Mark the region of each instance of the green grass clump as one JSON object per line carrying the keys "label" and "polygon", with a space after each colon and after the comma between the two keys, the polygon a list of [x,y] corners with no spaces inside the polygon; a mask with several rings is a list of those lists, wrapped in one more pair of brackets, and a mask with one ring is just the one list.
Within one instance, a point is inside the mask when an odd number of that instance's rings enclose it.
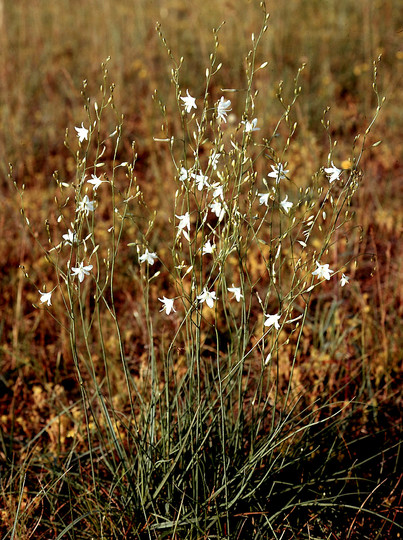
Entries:
{"label": "green grass clump", "polygon": [[[387,337],[385,288],[378,283],[380,326],[359,279],[360,268],[374,275],[374,253],[362,249],[369,229],[358,224],[355,213],[365,186],[363,163],[380,144],[371,134],[384,103],[377,84],[378,60],[371,66],[373,97],[366,98],[373,111],[362,131],[351,135],[350,143],[339,141],[327,109],[316,113],[324,135],[322,150],[309,132],[308,111],[300,104],[305,63],[271,93],[265,93],[265,74],[271,68],[264,56],[269,19],[263,2],[259,13],[262,25],[242,41],[246,52],[237,56],[242,73],[232,80],[234,63],[220,39],[225,26],[212,31],[211,52],[182,58],[161,24],[156,31],[169,62],[172,92],[164,84],[152,94],[154,105],[148,133],[134,143],[119,107],[126,85],[111,83],[108,60],[102,64],[102,82],[97,90],[85,79],[80,93],[85,109],[69,123],[62,150],[56,152],[60,164],[44,190],[22,181],[17,167],[10,166],[9,178],[14,184],[24,227],[20,243],[33,259],[20,255],[21,278],[9,285],[15,295],[13,327],[1,329],[13,339],[1,349],[7,365],[2,381],[9,406],[0,439],[3,538],[279,538],[378,538],[399,535],[399,429],[394,401],[398,392],[396,342]],[[37,217],[38,192],[43,198],[44,228]],[[370,342],[373,327],[383,339],[376,347]],[[395,302],[399,292],[390,290],[387,301]],[[175,4],[180,21],[187,13]],[[275,37],[286,40],[285,29]],[[330,13],[329,25],[338,22]],[[115,17],[126,13],[120,6]]]}

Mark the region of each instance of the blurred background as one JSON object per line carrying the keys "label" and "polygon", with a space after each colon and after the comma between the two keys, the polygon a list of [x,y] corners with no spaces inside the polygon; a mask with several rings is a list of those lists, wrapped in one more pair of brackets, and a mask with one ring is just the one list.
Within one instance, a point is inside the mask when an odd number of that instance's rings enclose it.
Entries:
{"label": "blurred background", "polygon": [[[251,34],[258,31],[262,18],[258,1],[234,0],[216,2],[209,0],[196,4],[175,0],[61,0],[49,3],[42,0],[2,1],[0,11],[0,79],[1,133],[0,157],[2,172],[6,172],[8,162],[13,162],[21,175],[21,167],[32,176],[50,172],[62,147],[65,128],[82,120],[81,84],[85,78],[91,91],[96,91],[100,78],[100,65],[109,55],[111,80],[116,84],[116,102],[128,122],[127,136],[148,140],[159,121],[159,111],[152,105],[151,94],[156,88],[167,102],[175,98],[170,88],[170,63],[155,28],[158,21],[175,58],[184,57],[184,67],[181,73],[183,88],[191,87],[196,96],[203,89],[205,69],[214,44],[212,30],[226,21],[219,33],[219,58],[224,65],[215,81],[217,87],[242,88],[245,83],[244,58],[250,47]],[[370,112],[375,100],[371,90],[373,61],[382,54],[379,84],[388,101],[377,130],[384,128],[390,136],[402,126],[403,9],[399,0],[347,0],[323,2],[319,0],[291,0],[287,2],[268,2],[267,9],[270,14],[269,29],[259,49],[260,60],[269,62],[268,68],[259,74],[257,84],[260,94],[257,105],[268,130],[276,120],[276,91],[280,79],[285,82],[285,91],[292,91],[292,82],[301,63],[307,63],[301,81],[303,96],[298,105],[300,129],[322,134],[320,122],[325,106],[333,109],[332,121],[340,133],[354,133]]]}

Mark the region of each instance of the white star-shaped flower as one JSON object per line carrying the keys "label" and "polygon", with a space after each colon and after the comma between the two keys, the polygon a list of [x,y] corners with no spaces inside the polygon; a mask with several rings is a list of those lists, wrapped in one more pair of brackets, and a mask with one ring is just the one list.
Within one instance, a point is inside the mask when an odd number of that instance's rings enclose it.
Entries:
{"label": "white star-shaped flower", "polygon": [[190,216],[189,212],[187,212],[183,215],[175,215],[179,220],[178,226],[177,224],[178,229],[177,238],[182,233],[186,240],[190,241],[189,233],[190,229]]}
{"label": "white star-shaped flower", "polygon": [[81,127],[75,127],[75,129],[77,133],[77,136],[79,139],[80,144],[83,140],[87,140],[88,138],[88,129],[86,129],[82,122]]}
{"label": "white star-shaped flower", "polygon": [[287,214],[288,214],[290,209],[292,208],[293,204],[292,202],[288,202],[288,195],[286,195],[283,201],[280,202],[281,207],[282,207]]}
{"label": "white star-shaped flower", "polygon": [[166,314],[169,315],[172,311],[175,312],[177,312],[176,311],[173,306],[174,304],[174,299],[170,299],[163,296],[163,298],[158,298],[159,301],[162,302],[163,306],[161,310],[160,309],[161,312],[165,310]]}
{"label": "white star-shaped flower", "polygon": [[312,275],[317,275],[318,279],[322,279],[330,280],[331,275],[334,271],[329,268],[329,264],[327,264],[321,265],[317,260],[316,262],[317,268],[313,273],[312,271]]}
{"label": "white star-shaped flower", "polygon": [[202,251],[202,255],[208,254],[212,254],[216,247],[216,245],[211,243],[210,238],[204,245]]}
{"label": "white star-shaped flower", "polygon": [[183,104],[187,113],[190,113],[192,108],[197,109],[196,103],[196,99],[191,96],[190,97],[189,90],[187,90],[186,93],[187,93],[187,97],[181,97],[180,99],[184,102]]}
{"label": "white star-shaped flower", "polygon": [[268,173],[268,177],[275,178],[276,182],[277,185],[281,180],[286,178],[286,174],[290,171],[286,170],[285,170],[284,166],[280,163],[279,164],[274,166],[272,164],[271,169],[272,167],[272,172]]}
{"label": "white star-shaped flower", "polygon": [[340,175],[342,172],[342,170],[335,167],[334,163],[332,161],[331,163],[332,167],[323,169],[328,176],[329,183],[331,183],[339,179]]}
{"label": "white star-shaped flower", "polygon": [[215,291],[210,292],[205,288],[204,288],[201,294],[197,296],[197,298],[201,303],[206,302],[206,303],[211,309],[214,305],[214,300],[215,302],[217,300]]}
{"label": "white star-shaped flower", "polygon": [[261,205],[265,204],[264,205],[268,206],[269,199],[270,195],[269,193],[264,194],[260,193],[258,193],[259,199],[259,204]]}
{"label": "white star-shaped flower", "polygon": [[97,190],[100,185],[105,181],[100,179],[102,178],[95,176],[97,175],[93,174],[91,175],[91,179],[87,181],[89,183],[93,185],[94,190]]}
{"label": "white star-shaped flower", "polygon": [[350,282],[349,281],[350,278],[343,273],[341,279],[340,278],[340,283],[341,287],[343,287]]}
{"label": "white star-shaped flower", "polygon": [[49,292],[43,292],[39,291],[40,296],[40,302],[43,303],[47,303],[48,306],[52,305],[51,304],[51,298],[53,291]]}
{"label": "white star-shaped flower", "polygon": [[197,185],[198,190],[201,191],[202,191],[203,187],[206,186],[208,187],[209,186],[208,181],[208,176],[202,174],[204,173],[200,172],[196,174],[192,174],[193,179],[194,178]]}
{"label": "white star-shaped flower", "polygon": [[70,231],[72,230],[68,229],[68,232],[62,236],[62,237],[67,245],[72,245],[77,242],[77,235],[75,231]]}
{"label": "white star-shaped flower", "polygon": [[230,286],[228,289],[228,291],[233,293],[233,297],[231,298],[235,298],[237,302],[240,302],[240,299],[243,298],[243,294],[241,292],[241,288],[239,287],[235,287],[235,285],[233,283],[231,288]]}
{"label": "white star-shaped flower", "polygon": [[72,270],[74,276],[77,275],[80,282],[84,280],[85,275],[89,275],[90,269],[91,271],[93,267],[92,265],[84,266],[83,260],[82,262],[80,262],[78,267],[73,267]]}
{"label": "white star-shaped flower", "polygon": [[182,183],[183,182],[189,179],[189,174],[188,170],[184,167],[181,167],[179,175],[179,179]]}
{"label": "white star-shaped flower", "polygon": [[94,201],[90,201],[88,196],[86,194],[78,204],[76,210],[76,212],[83,212],[87,217],[90,211],[94,211]]}
{"label": "white star-shaped flower", "polygon": [[218,161],[221,155],[221,154],[214,150],[209,159],[210,164],[213,169],[213,170],[217,170]]}
{"label": "white star-shaped flower", "polygon": [[154,252],[149,252],[148,248],[146,248],[145,253],[139,257],[140,264],[141,263],[147,262],[149,265],[153,265],[154,264],[156,259],[157,259],[157,254]]}
{"label": "white star-shaped flower", "polygon": [[225,100],[225,98],[221,97],[217,104],[217,117],[226,122],[226,118],[228,114],[232,109],[231,108],[231,101],[229,100]]}
{"label": "white star-shaped flower", "polygon": [[274,325],[275,329],[277,329],[277,331],[280,327],[279,322],[280,317],[281,319],[281,315],[277,314],[272,314],[274,315],[268,315],[264,324],[265,327],[270,327]]}
{"label": "white star-shaped flower", "polygon": [[222,185],[218,183],[215,183],[209,186],[211,187],[209,188],[213,189],[213,193],[212,195],[213,199],[215,199],[219,198],[222,200],[224,200],[224,189]]}
{"label": "white star-shaped flower", "polygon": [[189,231],[190,231],[190,216],[189,212],[187,212],[183,215],[175,215],[175,217],[179,219],[178,227],[179,231],[180,232],[186,229]]}
{"label": "white star-shaped flower", "polygon": [[215,201],[210,204],[210,208],[215,215],[216,215],[220,222],[222,220],[225,214],[225,209],[222,203],[218,201]]}
{"label": "white star-shaped flower", "polygon": [[256,118],[255,118],[251,121],[242,121],[242,122],[245,126],[245,131],[246,133],[261,130],[257,126],[258,119]]}

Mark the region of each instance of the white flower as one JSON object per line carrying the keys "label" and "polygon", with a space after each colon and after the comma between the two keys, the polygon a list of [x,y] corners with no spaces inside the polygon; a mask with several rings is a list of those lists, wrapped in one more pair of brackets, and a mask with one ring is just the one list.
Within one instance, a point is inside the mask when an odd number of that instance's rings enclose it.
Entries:
{"label": "white flower", "polygon": [[264,194],[260,193],[258,193],[259,199],[259,204],[261,205],[265,204],[264,205],[268,206],[268,203],[270,195],[269,193]]}
{"label": "white flower", "polygon": [[276,180],[277,185],[281,180],[286,178],[286,174],[290,171],[284,169],[284,167],[280,162],[279,164],[275,166],[271,165],[272,171],[273,172],[268,173],[268,177],[275,178]]}
{"label": "white flower", "polygon": [[213,290],[213,292],[209,292],[205,287],[202,292],[197,298],[201,303],[206,302],[208,306],[208,307],[212,308],[214,305],[214,301],[216,301],[216,294]]}
{"label": "white flower", "polygon": [[286,195],[283,201],[280,202],[280,204],[286,213],[288,214],[290,209],[292,208],[293,204],[292,202],[288,202],[288,195]]}
{"label": "white flower", "polygon": [[94,201],[90,201],[87,195],[85,195],[82,200],[78,203],[76,210],[76,212],[83,212],[87,217],[90,211],[94,211]]}
{"label": "white flower", "polygon": [[191,176],[194,178],[197,185],[199,191],[201,191],[202,190],[204,186],[208,186],[208,176],[204,175],[200,172],[197,174],[192,174]]}
{"label": "white flower", "polygon": [[210,238],[205,244],[203,247],[202,251],[202,255],[208,254],[212,254],[216,246],[215,244],[211,244]]}
{"label": "white flower", "polygon": [[163,296],[163,299],[159,298],[157,299],[163,303],[163,306],[161,310],[160,309],[161,312],[165,310],[166,314],[169,315],[170,315],[171,311],[176,312],[176,311],[173,306],[174,302],[174,299],[170,299]]}
{"label": "white flower", "polygon": [[325,278],[323,279],[330,280],[331,275],[334,271],[330,269],[329,268],[329,264],[327,264],[321,265],[317,260],[316,262],[317,268],[313,273],[312,271],[312,275],[317,275],[318,279]]}
{"label": "white flower", "polygon": [[233,293],[234,296],[231,298],[235,298],[237,302],[240,302],[240,299],[243,298],[243,294],[241,292],[241,288],[239,287],[235,287],[233,283],[232,286],[233,287],[228,288],[228,291]]}
{"label": "white flower", "polygon": [[84,280],[85,275],[89,275],[90,270],[94,267],[92,265],[84,266],[83,261],[81,262],[80,262],[78,267],[73,267],[72,269],[73,275],[77,275],[80,282]]}
{"label": "white flower", "polygon": [[187,169],[183,167],[181,167],[179,176],[179,180],[182,182],[189,179],[189,173]]}
{"label": "white flower", "polygon": [[218,161],[221,155],[221,154],[214,150],[210,157],[209,161],[213,170],[216,170],[217,168]]}
{"label": "white flower", "polygon": [[278,330],[280,327],[279,322],[278,322],[281,317],[282,316],[278,314],[274,314],[272,315],[268,315],[264,324],[265,327],[270,327],[274,325],[274,327]]}
{"label": "white flower", "polygon": [[225,98],[221,97],[217,105],[217,117],[226,122],[226,117],[231,110],[231,101],[229,100],[225,100]]}
{"label": "white flower", "polygon": [[182,233],[186,240],[190,242],[190,240],[188,232],[190,231],[190,216],[189,212],[187,212],[183,215],[175,215],[179,220],[178,229],[178,233],[177,238]]}
{"label": "white flower", "polygon": [[210,187],[214,189],[212,196],[214,198],[212,199],[221,198],[221,200],[224,200],[223,186],[222,185],[218,183],[215,183],[210,186]]}
{"label": "white flower", "polygon": [[102,178],[95,176],[97,175],[93,174],[91,175],[91,179],[87,181],[89,183],[93,185],[94,186],[94,190],[98,190],[96,189],[105,181],[100,179]]}
{"label": "white flower", "polygon": [[196,103],[196,99],[191,96],[190,95],[188,90],[185,92],[187,93],[187,97],[181,97],[180,99],[184,102],[183,104],[187,113],[190,113],[192,108],[196,109],[197,108]]}
{"label": "white flower", "polygon": [[175,215],[179,220],[178,228],[180,233],[183,229],[188,229],[186,230],[190,231],[190,216],[189,212],[187,212],[183,215]]}
{"label": "white flower", "polygon": [[66,244],[73,245],[76,241],[77,243],[77,235],[75,231],[70,231],[72,230],[68,229],[68,233],[63,235],[62,236],[62,237],[65,241]]}
{"label": "white flower", "polygon": [[342,171],[341,169],[336,168],[333,162],[331,162],[332,167],[323,169],[328,176],[329,183],[331,183],[336,180],[338,180]]}
{"label": "white flower", "polygon": [[39,291],[40,296],[41,294],[40,302],[43,303],[47,303],[48,306],[52,305],[51,304],[51,298],[53,291],[49,292],[43,292]]}
{"label": "white flower", "polygon": [[343,273],[341,279],[340,278],[340,283],[341,287],[343,287],[350,282],[349,281],[350,278]]}
{"label": "white flower", "polygon": [[75,127],[80,144],[83,140],[87,140],[88,138],[88,129],[84,128],[83,124],[82,122],[81,127]]}
{"label": "white flower", "polygon": [[216,215],[220,222],[223,218],[225,213],[225,209],[221,202],[217,201],[215,201],[210,204],[210,208],[215,215]]}
{"label": "white flower", "polygon": [[242,122],[245,126],[245,132],[251,132],[260,130],[261,129],[256,127],[257,125],[258,120],[259,119],[255,118],[250,122],[251,121],[242,121]]}
{"label": "white flower", "polygon": [[147,262],[149,265],[153,265],[154,264],[156,259],[157,259],[157,254],[154,252],[149,252],[148,248],[146,248],[145,253],[139,257],[140,264],[141,263]]}

